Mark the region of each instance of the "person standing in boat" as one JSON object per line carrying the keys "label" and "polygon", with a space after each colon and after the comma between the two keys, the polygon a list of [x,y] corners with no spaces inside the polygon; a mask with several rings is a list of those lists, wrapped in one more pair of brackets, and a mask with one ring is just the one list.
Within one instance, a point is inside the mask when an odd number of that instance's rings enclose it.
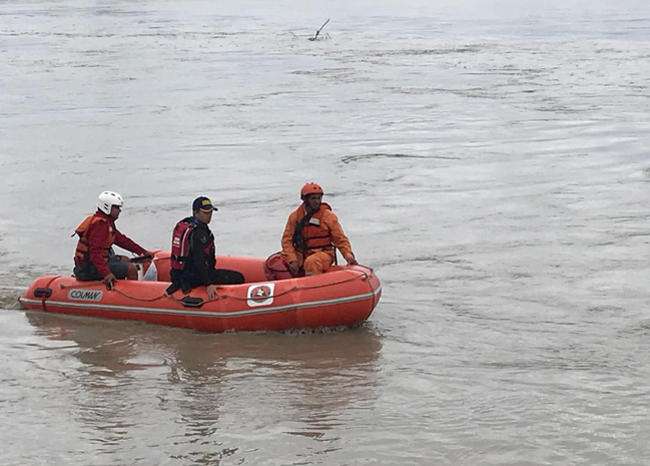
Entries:
{"label": "person standing in boat", "polygon": [[171,283],[165,292],[169,295],[180,289],[185,293],[198,286],[207,286],[208,299],[213,300],[218,298],[216,284],[239,284],[244,283],[244,276],[236,271],[221,269],[216,269],[216,250],[213,235],[208,226],[211,220],[213,212],[218,209],[214,206],[209,198],[202,196],[194,200],[192,206],[193,216],[185,218],[177,223],[172,233],[171,262]]}
{"label": "person standing in boat", "polygon": [[123,199],[117,192],[105,191],[98,196],[97,209],[96,213],[85,218],[75,231],[79,237],[74,258],[75,266],[73,272],[76,278],[81,281],[101,280],[110,290],[116,279],[137,279],[137,269],[135,264],[130,263],[128,257],[114,254],[112,247],[114,244],[122,248],[139,255],[152,255],[151,253],[117,230],[115,223],[119,216],[123,205]]}
{"label": "person standing in boat", "polygon": [[351,265],[357,264],[351,245],[340,224],[337,217],[327,203],[322,202],[323,190],[318,184],[311,182],[303,186],[300,193],[302,204],[290,214],[282,236],[282,255],[285,260],[292,275],[297,277],[303,268],[306,275],[314,275],[326,272],[335,261],[336,257],[335,249],[338,248],[346,262]]}

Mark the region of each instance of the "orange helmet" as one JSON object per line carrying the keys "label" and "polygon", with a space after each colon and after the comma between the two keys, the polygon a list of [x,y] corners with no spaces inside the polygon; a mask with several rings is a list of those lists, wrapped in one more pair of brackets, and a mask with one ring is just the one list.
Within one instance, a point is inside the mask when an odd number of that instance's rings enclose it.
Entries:
{"label": "orange helmet", "polygon": [[324,194],[323,190],[319,184],[312,182],[310,182],[305,184],[302,188],[300,193],[301,199],[303,199],[304,200],[306,196],[314,194],[318,194],[322,195]]}

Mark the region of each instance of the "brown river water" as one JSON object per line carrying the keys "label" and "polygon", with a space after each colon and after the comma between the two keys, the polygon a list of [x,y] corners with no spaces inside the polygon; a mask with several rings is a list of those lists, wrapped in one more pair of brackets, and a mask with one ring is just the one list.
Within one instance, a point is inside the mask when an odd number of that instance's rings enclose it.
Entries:
{"label": "brown river water", "polygon": [[[565,464],[650,464],[650,293],[648,289],[650,229],[650,5],[640,1],[452,1],[271,2],[30,0],[0,2],[0,419],[0,464],[142,465],[228,464]],[[38,275],[70,273],[75,240],[69,236],[103,189],[119,191],[126,202],[117,227],[147,248],[168,249],[173,224],[188,214],[193,197],[208,194],[220,208],[211,221],[219,254],[265,257],[277,250],[287,214],[298,204],[298,188],[309,179],[322,183],[361,263],[372,266],[384,285],[382,299],[369,321],[357,328],[308,332],[207,334],[137,323],[52,315],[17,309],[17,296]],[[332,19],[316,41],[307,40],[327,18]]]}

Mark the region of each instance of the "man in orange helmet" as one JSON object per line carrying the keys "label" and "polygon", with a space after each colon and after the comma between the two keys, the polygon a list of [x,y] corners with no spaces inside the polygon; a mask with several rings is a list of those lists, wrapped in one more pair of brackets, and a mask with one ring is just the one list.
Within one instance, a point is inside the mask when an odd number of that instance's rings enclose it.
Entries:
{"label": "man in orange helmet", "polygon": [[306,275],[314,275],[326,272],[335,260],[335,251],[337,247],[349,265],[357,264],[351,245],[338,220],[328,204],[322,202],[323,190],[318,184],[311,182],[303,186],[300,193],[303,203],[290,214],[282,236],[282,254],[287,263],[292,275],[297,276],[303,266]]}

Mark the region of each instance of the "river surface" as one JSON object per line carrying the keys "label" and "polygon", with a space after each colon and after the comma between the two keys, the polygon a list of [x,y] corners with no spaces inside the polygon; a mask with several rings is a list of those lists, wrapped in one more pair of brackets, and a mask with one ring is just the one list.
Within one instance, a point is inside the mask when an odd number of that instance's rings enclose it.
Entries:
{"label": "river surface", "polygon": [[[650,203],[650,4],[646,1],[302,1],[8,1],[0,2],[0,419],[0,464],[130,465],[241,464],[565,464],[650,465]],[[119,191],[126,201],[117,227],[147,248],[168,248],[172,225],[189,212],[192,198],[205,193],[220,207],[211,224],[220,254],[266,256],[276,251],[288,212],[297,205],[300,186],[311,179],[322,184],[351,241],[359,262],[373,267],[383,283],[383,298],[367,323],[353,330],[212,335],[142,324],[50,315],[19,310],[15,299],[34,278],[49,273],[70,274],[75,240],[69,236],[103,189]],[[327,18],[332,19],[316,40],[308,40]]]}

